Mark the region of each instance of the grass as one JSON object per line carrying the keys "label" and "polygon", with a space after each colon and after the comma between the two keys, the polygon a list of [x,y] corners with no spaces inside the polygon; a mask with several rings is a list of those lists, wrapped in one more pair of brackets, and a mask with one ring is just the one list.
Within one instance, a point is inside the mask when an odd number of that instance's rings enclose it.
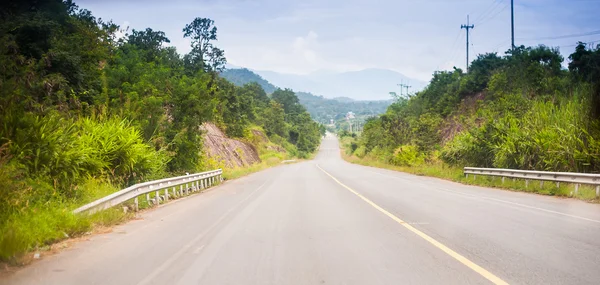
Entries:
{"label": "grass", "polygon": [[383,162],[372,157],[366,156],[362,158],[352,155],[346,154],[347,143],[341,139],[342,155],[343,159],[349,162],[362,165],[388,169],[398,171],[424,176],[436,177],[464,184],[504,189],[508,190],[533,193],[561,197],[570,197],[592,202],[600,202],[595,193],[595,187],[587,185],[581,185],[577,194],[574,193],[574,184],[561,183],[559,188],[555,183],[546,181],[541,186],[539,181],[531,180],[527,186],[525,180],[519,179],[514,180],[506,178],[503,184],[501,177],[483,176],[479,175],[466,177],[463,173],[463,169],[459,167],[450,166],[442,162],[434,163],[427,163],[415,166],[398,166]]}
{"label": "grass", "polygon": [[282,153],[274,151],[264,150],[260,156],[261,162],[259,163],[255,163],[251,165],[246,167],[224,168],[223,171],[223,177],[227,180],[234,179],[254,173],[259,171],[279,165],[288,158],[287,154]]}
{"label": "grass", "polygon": [[[49,249],[51,245],[66,239],[80,236],[91,233],[97,230],[123,223],[136,216],[132,211],[125,213],[121,207],[112,208],[90,215],[76,215],[72,213],[75,208],[115,192],[120,189],[106,180],[90,178],[81,183],[77,191],[82,194],[76,198],[66,201],[58,196],[54,196],[41,202],[23,204],[23,198],[18,199],[20,205],[14,205],[10,211],[0,211],[0,217],[3,221],[0,225],[0,260],[10,265],[22,265],[30,261],[32,253]],[[289,154],[267,148],[273,144],[267,141],[258,146],[261,162],[244,167],[227,168],[214,162],[206,166],[212,169],[223,168],[223,179],[234,179],[272,167],[280,165],[283,160],[290,159]],[[30,186],[26,183],[18,180],[18,176],[0,171],[0,184],[12,193],[17,193],[16,189],[23,189]],[[139,199],[139,210],[151,208],[154,206],[146,200],[143,194]],[[123,206],[133,206],[133,200],[123,204]],[[154,191],[150,195],[150,199],[154,199],[156,195]],[[7,200],[6,205],[16,204]],[[164,189],[161,189],[159,194],[164,195]],[[169,200],[174,200],[180,197],[170,197]]]}

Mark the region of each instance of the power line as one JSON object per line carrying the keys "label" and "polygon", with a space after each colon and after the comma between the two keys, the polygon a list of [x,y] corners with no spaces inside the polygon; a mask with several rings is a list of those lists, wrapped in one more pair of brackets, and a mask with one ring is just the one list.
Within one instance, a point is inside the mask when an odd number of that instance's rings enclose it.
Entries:
{"label": "power line", "polygon": [[[460,49],[458,45],[457,44],[456,48],[452,54],[452,58],[451,61],[453,62],[457,60],[457,58],[460,54]],[[458,41],[462,41],[464,37],[464,34],[461,33]]]}
{"label": "power line", "polygon": [[[600,39],[591,41],[586,42],[582,42],[584,43],[588,45],[588,46],[593,48],[593,44],[597,42],[600,42]],[[579,45],[579,43],[575,43],[577,44],[568,45],[558,46],[560,48],[569,47],[573,47]]]}
{"label": "power line", "polygon": [[491,15],[492,15],[495,10],[501,5],[504,0],[497,0],[495,1],[494,1],[488,10],[478,16],[473,22],[475,24],[479,25],[483,22],[485,18],[487,18]]}
{"label": "power line", "polygon": [[509,5],[507,2],[499,11],[487,18],[482,20],[478,24],[478,26],[482,26],[481,25],[486,23],[492,20],[498,16],[501,13],[506,10],[509,6]]}
{"label": "power line", "polygon": [[450,49],[449,48],[450,54],[450,60],[448,61],[454,61],[455,58],[457,54],[458,49],[458,45],[457,44],[459,41],[462,35],[462,33],[460,30],[456,35],[456,36]]}
{"label": "power line", "polygon": [[481,14],[477,13],[474,12],[476,11],[472,11],[468,14],[472,14],[477,15],[479,16],[475,18],[474,23],[477,23],[483,16],[487,14],[497,6],[499,2],[501,2],[504,0],[494,0],[490,5],[485,8]]}
{"label": "power line", "polygon": [[558,36],[553,36],[534,38],[519,38],[517,39],[529,41],[534,40],[543,40],[562,39],[576,37],[581,37],[585,36],[596,35],[600,34],[600,30],[596,30],[598,31],[594,31],[577,34],[564,35]]}
{"label": "power line", "polygon": [[498,49],[502,46],[508,43],[512,39],[506,39],[504,40],[498,44],[493,47],[492,50],[496,52],[498,52]]}

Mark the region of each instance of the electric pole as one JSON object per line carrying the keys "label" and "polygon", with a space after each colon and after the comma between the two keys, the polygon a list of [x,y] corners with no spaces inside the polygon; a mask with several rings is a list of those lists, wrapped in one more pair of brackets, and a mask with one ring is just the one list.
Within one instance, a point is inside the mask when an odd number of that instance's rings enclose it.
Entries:
{"label": "electric pole", "polygon": [[405,85],[404,86],[406,89],[406,93],[407,97],[409,97],[409,93],[408,89],[413,86]]}
{"label": "electric pole", "polygon": [[400,87],[400,97],[402,97],[402,89],[405,85],[401,83],[400,84],[396,84]]}
{"label": "electric pole", "polygon": [[469,25],[469,17],[467,14],[467,24],[465,25],[461,25],[461,29],[466,29],[466,70],[468,74],[469,64],[469,29],[473,29],[474,27],[474,25]]}
{"label": "electric pole", "polygon": [[514,0],[511,0],[511,49],[513,50],[515,49],[514,36]]}

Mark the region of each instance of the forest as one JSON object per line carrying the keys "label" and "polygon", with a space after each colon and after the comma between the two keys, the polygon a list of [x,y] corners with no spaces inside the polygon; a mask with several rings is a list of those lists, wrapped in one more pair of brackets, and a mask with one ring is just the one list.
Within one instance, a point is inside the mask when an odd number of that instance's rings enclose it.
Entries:
{"label": "forest", "polygon": [[[375,116],[384,113],[386,109],[392,102],[392,100],[377,100],[369,101],[355,100],[346,97],[328,98],[310,93],[306,92],[295,92],[301,105],[305,107],[313,119],[322,124],[330,124],[332,119],[340,128],[340,123],[345,124],[344,119],[348,112],[352,112],[358,117],[365,118]],[[227,69],[219,73],[222,77],[239,86],[249,83],[256,82],[268,93],[274,92],[277,88],[259,75],[250,70],[243,68],[238,69]]]}
{"label": "forest", "polygon": [[[506,52],[504,56],[493,53],[481,54],[471,63],[467,73],[460,69],[435,72],[428,86],[422,91],[408,98],[398,98],[387,110],[385,114],[367,121],[361,134],[349,144],[347,151],[349,155],[399,166],[433,165],[487,167],[534,170],[599,173],[600,166],[600,46],[592,46],[579,42],[568,58],[568,67],[563,67],[564,59],[558,49],[542,45],[530,47],[519,46]],[[352,135],[344,132],[342,136]]]}
{"label": "forest", "polygon": [[206,170],[209,166],[202,148],[202,133],[199,127],[205,122],[213,122],[229,136],[244,140],[252,128],[259,128],[267,134],[272,142],[282,145],[291,156],[306,157],[317,149],[324,128],[313,121],[292,90],[274,90],[270,97],[260,85],[253,83],[237,86],[218,75],[226,63],[225,52],[216,46],[217,28],[211,19],[198,17],[181,29],[183,35],[191,41],[191,51],[183,56],[168,45],[169,39],[165,33],[151,28],[128,31],[122,38],[117,35],[126,28],[97,18],[71,1],[44,0],[40,1],[8,1],[0,5],[0,188],[0,259],[9,260],[18,254],[67,237],[88,232],[94,224],[122,217],[117,216],[83,217],[71,214],[71,209],[137,182]]}

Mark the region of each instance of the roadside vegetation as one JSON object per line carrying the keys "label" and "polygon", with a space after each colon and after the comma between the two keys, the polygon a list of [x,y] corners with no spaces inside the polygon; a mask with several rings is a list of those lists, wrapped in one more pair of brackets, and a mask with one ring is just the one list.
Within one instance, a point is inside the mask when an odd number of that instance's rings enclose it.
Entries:
{"label": "roadside vegetation", "polygon": [[[568,69],[562,68],[563,58],[557,49],[544,46],[530,47],[518,47],[502,56],[492,53],[480,55],[471,63],[468,74],[459,69],[435,72],[431,81],[424,90],[409,97],[397,98],[382,116],[367,120],[360,135],[344,131],[337,133],[342,139],[345,158],[352,162],[439,177],[467,183],[508,188],[560,196],[571,196],[572,189],[565,185],[558,188],[549,182],[540,188],[531,184],[527,190],[523,181],[503,184],[490,178],[477,177],[475,181],[463,178],[462,171],[463,166],[507,168],[531,170],[600,173],[600,46],[592,47],[580,42],[569,57]],[[593,191],[586,188],[580,195],[584,200],[594,199]]]}
{"label": "roadside vegetation", "polygon": [[10,1],[0,5],[0,151],[0,260],[15,261],[20,254],[62,239],[90,231],[94,225],[120,222],[127,217],[122,212],[109,210],[92,216],[78,216],[70,213],[76,207],[138,182],[207,170],[215,166],[203,153],[200,126],[205,122],[213,122],[230,137],[248,141],[251,128],[261,128],[272,143],[281,146],[285,153],[262,150],[263,165],[274,165],[274,161],[289,157],[307,157],[317,149],[323,128],[313,121],[291,90],[276,90],[269,96],[258,83],[237,86],[218,76],[226,61],[224,51],[215,46],[218,30],[209,18],[197,18],[182,29],[183,34],[191,41],[192,51],[182,56],[172,47],[165,45],[170,41],[163,32],[150,29],[126,31],[114,24],[94,17],[90,11],[80,9],[71,1],[45,0],[41,1]]}

